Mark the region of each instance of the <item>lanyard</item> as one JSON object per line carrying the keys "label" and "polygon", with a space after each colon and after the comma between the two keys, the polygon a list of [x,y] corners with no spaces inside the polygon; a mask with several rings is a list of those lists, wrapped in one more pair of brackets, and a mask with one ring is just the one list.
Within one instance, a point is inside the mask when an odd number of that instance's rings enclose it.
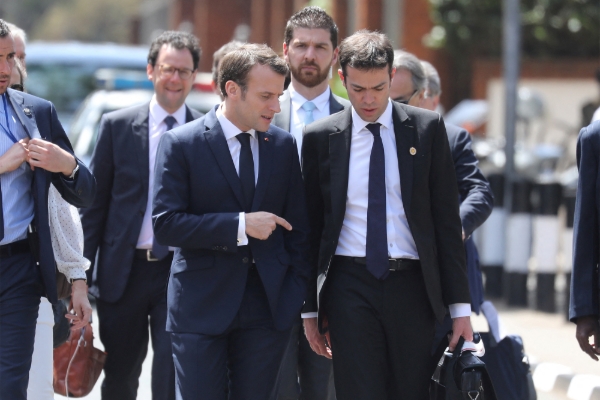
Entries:
{"label": "lanyard", "polygon": [[10,130],[9,120],[8,113],[6,95],[5,93],[3,96],[2,94],[4,110],[5,114],[6,126],[5,128],[1,123],[0,125],[5,133],[13,143],[17,143],[18,141],[17,140]]}

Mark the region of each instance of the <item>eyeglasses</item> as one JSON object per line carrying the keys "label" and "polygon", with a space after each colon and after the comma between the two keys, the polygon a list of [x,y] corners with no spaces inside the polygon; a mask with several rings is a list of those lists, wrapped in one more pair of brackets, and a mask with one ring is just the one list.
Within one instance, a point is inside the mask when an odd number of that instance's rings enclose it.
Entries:
{"label": "eyeglasses", "polygon": [[395,98],[392,100],[402,104],[407,105],[414,96],[419,90],[417,88],[407,99],[403,99],[403,96]]}
{"label": "eyeglasses", "polygon": [[161,76],[166,78],[170,78],[177,72],[182,80],[186,80],[190,78],[194,71],[190,69],[184,68],[176,68],[167,64],[162,64],[158,66]]}

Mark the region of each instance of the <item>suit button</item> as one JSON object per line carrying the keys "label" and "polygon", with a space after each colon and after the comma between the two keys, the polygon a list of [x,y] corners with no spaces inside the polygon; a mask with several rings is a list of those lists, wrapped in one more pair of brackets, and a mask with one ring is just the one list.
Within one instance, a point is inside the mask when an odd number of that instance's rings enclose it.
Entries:
{"label": "suit button", "polygon": [[79,195],[83,194],[82,193],[82,189],[79,189],[78,192]]}
{"label": "suit button", "polygon": [[249,262],[249,258],[247,257],[243,257],[242,261],[243,263],[247,263]]}
{"label": "suit button", "polygon": [[212,250],[218,250],[219,249],[218,246],[214,246],[213,245]]}
{"label": "suit button", "polygon": [[223,246],[222,249],[223,251],[227,251],[227,246]]}

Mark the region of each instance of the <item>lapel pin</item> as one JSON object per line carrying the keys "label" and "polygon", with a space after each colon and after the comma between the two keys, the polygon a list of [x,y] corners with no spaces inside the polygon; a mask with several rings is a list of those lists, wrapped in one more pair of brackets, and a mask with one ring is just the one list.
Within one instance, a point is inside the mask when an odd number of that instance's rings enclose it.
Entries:
{"label": "lapel pin", "polygon": [[414,155],[412,156],[416,155],[417,151],[416,148],[412,147],[411,147],[409,151],[411,155]]}
{"label": "lapel pin", "polygon": [[25,115],[29,117],[31,116],[32,112],[30,108],[29,107],[25,107],[23,110]]}
{"label": "lapel pin", "polygon": [[268,142],[270,140],[268,139],[270,138],[266,137],[265,136],[264,141]]}

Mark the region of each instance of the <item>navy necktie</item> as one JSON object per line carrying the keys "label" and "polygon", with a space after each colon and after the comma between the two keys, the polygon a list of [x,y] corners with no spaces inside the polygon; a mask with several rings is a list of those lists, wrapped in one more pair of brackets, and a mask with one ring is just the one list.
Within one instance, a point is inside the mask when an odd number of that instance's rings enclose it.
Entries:
{"label": "navy necktie", "polygon": [[172,130],[175,123],[176,123],[176,119],[171,115],[167,115],[169,116],[165,117],[164,121],[167,127],[167,131],[168,131]]}
{"label": "navy necktie", "polygon": [[243,132],[235,136],[241,145],[241,149],[239,159],[239,177],[241,181],[245,202],[245,212],[250,212],[251,209],[255,191],[255,176],[253,155],[250,144],[250,133]]}
{"label": "navy necktie", "polygon": [[[164,258],[168,255],[169,251],[168,246],[163,245],[157,242],[155,237],[153,237],[152,252],[154,257],[160,260]],[[163,119],[167,127],[167,131],[171,130],[176,122],[176,120],[173,116],[169,115]]]}
{"label": "navy necktie", "polygon": [[370,158],[368,193],[367,227],[366,244],[366,258],[367,270],[373,274],[377,279],[384,280],[389,274],[389,268],[387,244],[386,211],[385,159],[383,144],[380,134],[380,123],[371,123],[365,127],[373,134],[374,140]]}

